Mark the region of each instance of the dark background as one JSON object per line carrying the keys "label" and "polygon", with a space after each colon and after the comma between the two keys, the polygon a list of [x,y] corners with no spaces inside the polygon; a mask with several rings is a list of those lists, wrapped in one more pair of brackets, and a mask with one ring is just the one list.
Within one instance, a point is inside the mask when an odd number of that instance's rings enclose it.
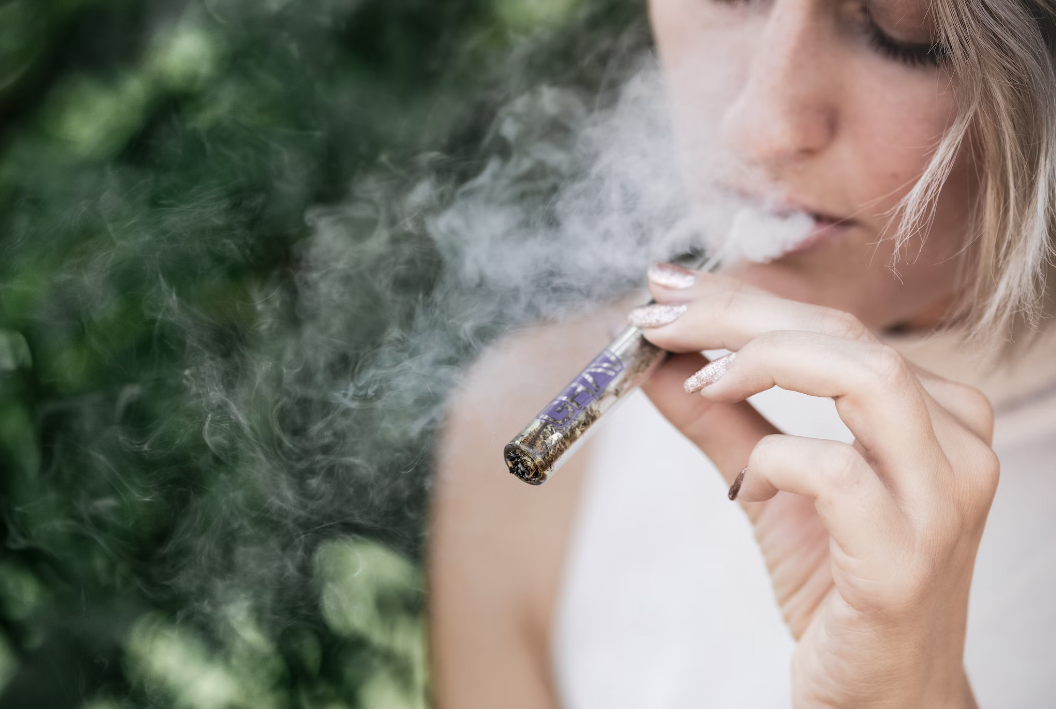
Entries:
{"label": "dark background", "polygon": [[[589,96],[602,90],[607,67],[629,27],[642,29],[644,2],[624,0],[0,0],[0,586],[0,707],[418,707],[428,703],[421,562],[433,425],[407,419],[409,409],[435,407],[445,387],[394,404],[382,383],[356,379],[374,352],[408,328],[443,268],[432,243],[385,211],[386,194],[404,194],[424,171],[451,187],[477,173],[488,156],[488,132],[498,107],[541,83],[573,87]],[[376,209],[340,211],[351,269],[335,306],[321,314],[303,277],[304,245],[320,209],[347,203],[357,189],[376,195]],[[353,382],[354,406],[334,403],[333,384]],[[453,348],[450,367],[463,367],[476,350]],[[382,243],[375,238],[381,221],[390,226]],[[384,289],[367,274],[387,273]]]}

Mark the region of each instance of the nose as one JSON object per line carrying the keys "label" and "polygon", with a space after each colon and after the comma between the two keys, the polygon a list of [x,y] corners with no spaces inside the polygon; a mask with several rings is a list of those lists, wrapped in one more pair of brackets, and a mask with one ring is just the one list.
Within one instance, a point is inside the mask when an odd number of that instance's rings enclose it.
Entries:
{"label": "nose", "polygon": [[766,20],[764,31],[751,55],[747,79],[724,115],[723,128],[728,143],[738,156],[757,167],[772,171],[821,152],[832,142],[837,126],[837,84],[833,62],[827,62],[823,19],[814,14],[811,0],[774,0]]}

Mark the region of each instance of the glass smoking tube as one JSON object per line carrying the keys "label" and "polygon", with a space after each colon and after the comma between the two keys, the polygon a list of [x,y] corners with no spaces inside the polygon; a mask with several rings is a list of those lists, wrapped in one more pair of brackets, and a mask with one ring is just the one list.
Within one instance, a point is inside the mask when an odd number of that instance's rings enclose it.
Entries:
{"label": "glass smoking tube", "polygon": [[648,342],[639,328],[629,327],[618,336],[540,413],[504,449],[504,459],[511,473],[526,483],[541,485],[583,444],[605,416],[644,382],[667,357],[669,353]]}
{"label": "glass smoking tube", "polygon": [[[619,403],[642,384],[670,354],[648,342],[639,328],[629,327],[614,340],[539,414],[504,448],[504,459],[511,473],[525,482],[535,485],[542,485],[583,444],[605,416],[613,411]],[[801,238],[813,224],[813,219],[801,214],[790,217],[758,214],[756,209],[742,207],[735,215],[727,243],[732,244],[745,238],[744,233],[753,234],[775,232],[787,235],[789,229],[795,229]],[[712,271],[725,260],[725,252],[721,248],[717,254],[699,256],[694,262],[694,267],[703,271]]]}

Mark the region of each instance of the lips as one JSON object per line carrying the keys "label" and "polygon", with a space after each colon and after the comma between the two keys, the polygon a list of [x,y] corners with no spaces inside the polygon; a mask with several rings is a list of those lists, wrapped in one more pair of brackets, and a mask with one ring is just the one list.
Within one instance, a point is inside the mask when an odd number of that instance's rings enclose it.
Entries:
{"label": "lips", "polygon": [[746,261],[760,263],[770,262],[799,247],[815,232],[817,224],[814,219],[804,212],[786,212],[782,214],[769,210],[764,210],[751,206],[740,208],[734,215],[728,232],[724,237],[720,252],[722,261]]}
{"label": "lips", "polygon": [[824,243],[828,243],[849,231],[855,224],[853,220],[847,219],[839,219],[818,215],[812,215],[815,223],[808,236],[785,254],[801,253],[809,250]]}
{"label": "lips", "polygon": [[854,224],[854,220],[838,217],[787,198],[763,197],[743,189],[723,186],[733,204],[737,208],[725,250],[736,257],[755,262],[771,261],[786,255],[804,252],[846,233]]}

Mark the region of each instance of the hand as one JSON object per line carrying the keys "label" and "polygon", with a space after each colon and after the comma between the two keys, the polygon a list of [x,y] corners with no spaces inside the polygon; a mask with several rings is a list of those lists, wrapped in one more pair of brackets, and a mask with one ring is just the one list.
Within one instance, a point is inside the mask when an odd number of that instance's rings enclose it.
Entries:
{"label": "hand", "polygon": [[[740,483],[731,493],[744,506],[762,550],[785,621],[798,642],[793,661],[793,701],[795,707],[971,707],[976,705],[962,665],[968,596],[977,549],[998,480],[999,463],[991,448],[992,410],[982,393],[915,368],[848,313],[780,298],[725,277],[696,272],[691,285],[687,273],[677,289],[650,284],[657,305],[632,312],[631,321],[644,324],[647,339],[677,354],[657,372],[644,389],[661,412],[709,456],[729,482]],[[834,399],[840,416],[856,438],[854,444],[782,435],[743,400],[773,386]],[[699,351],[722,348],[736,352],[722,376],[696,394],[687,394],[682,383],[706,363]]]}

